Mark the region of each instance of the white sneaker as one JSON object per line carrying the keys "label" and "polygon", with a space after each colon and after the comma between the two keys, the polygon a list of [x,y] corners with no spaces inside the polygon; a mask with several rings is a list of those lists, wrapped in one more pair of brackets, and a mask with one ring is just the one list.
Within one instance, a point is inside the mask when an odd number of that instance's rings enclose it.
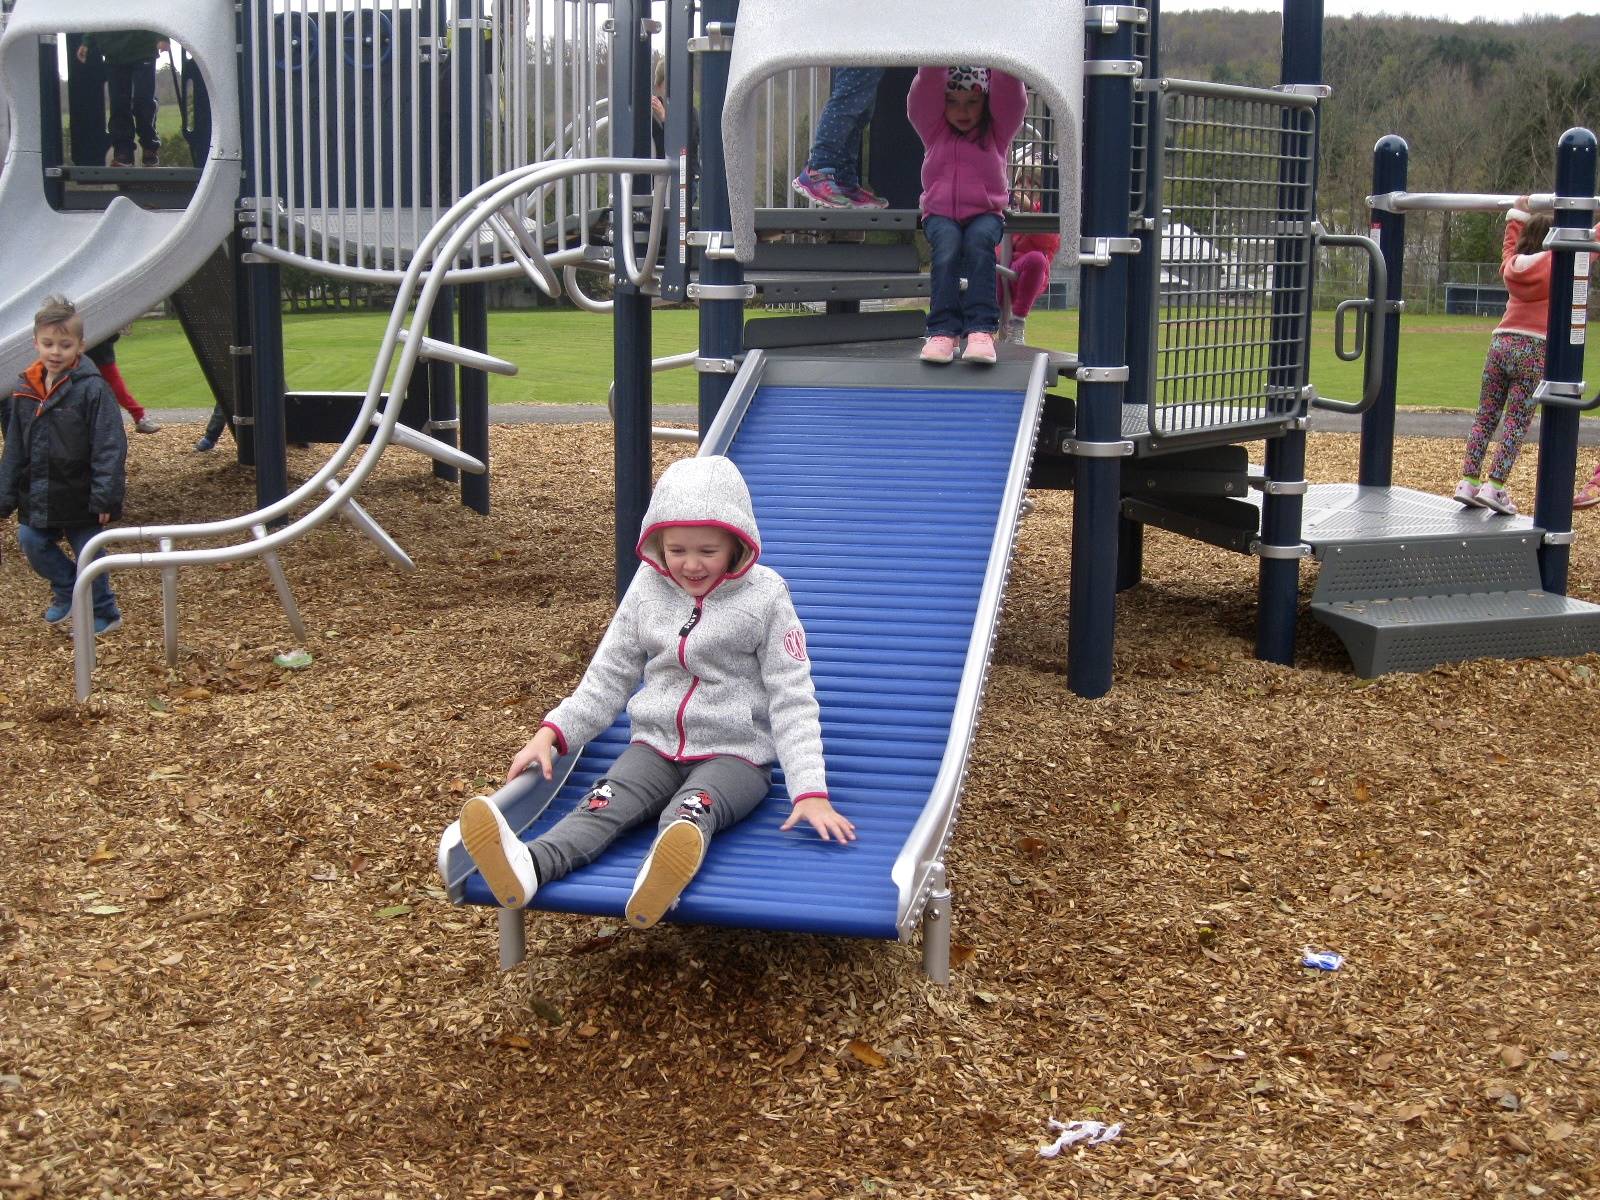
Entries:
{"label": "white sneaker", "polygon": [[1026,318],[1013,317],[1007,323],[1002,333],[1001,341],[1007,344],[1025,345],[1025,336]]}
{"label": "white sneaker", "polygon": [[1479,496],[1479,490],[1482,485],[1475,484],[1463,477],[1454,490],[1453,498],[1462,505],[1469,507],[1482,507],[1483,503]]}
{"label": "white sneaker", "polygon": [[496,805],[485,796],[468,799],[462,810],[460,824],[462,841],[477,868],[501,905],[509,909],[520,909],[527,905],[537,891],[538,881],[531,855],[526,845],[513,832]]}
{"label": "white sneaker", "polygon": [[1478,490],[1477,497],[1479,505],[1489,508],[1503,515],[1516,515],[1518,511],[1506,488],[1487,479]]}
{"label": "white sneaker", "polygon": [[694,821],[680,818],[661,832],[642,864],[626,906],[626,920],[631,927],[643,929],[653,926],[670,908],[675,906],[682,892],[697,872],[705,856],[706,838]]}

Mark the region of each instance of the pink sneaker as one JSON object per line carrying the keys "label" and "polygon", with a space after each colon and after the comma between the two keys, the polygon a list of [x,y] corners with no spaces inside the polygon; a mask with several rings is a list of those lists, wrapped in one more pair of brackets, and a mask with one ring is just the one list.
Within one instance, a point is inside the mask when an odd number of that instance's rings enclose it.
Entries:
{"label": "pink sneaker", "polygon": [[859,184],[854,186],[841,189],[843,194],[849,201],[852,207],[859,209],[881,210],[889,207],[889,201],[876,193],[865,184]]}
{"label": "pink sneaker", "polygon": [[993,364],[998,359],[993,335],[985,332],[968,333],[962,356],[962,361],[983,364]]}
{"label": "pink sneaker", "polygon": [[949,335],[934,335],[926,338],[920,355],[921,361],[937,364],[948,364],[954,359],[956,348],[956,338]]}
{"label": "pink sneaker", "polygon": [[792,182],[792,188],[796,194],[824,207],[847,208],[852,206],[852,199],[836,184],[833,171],[825,168],[817,169],[806,166]]}

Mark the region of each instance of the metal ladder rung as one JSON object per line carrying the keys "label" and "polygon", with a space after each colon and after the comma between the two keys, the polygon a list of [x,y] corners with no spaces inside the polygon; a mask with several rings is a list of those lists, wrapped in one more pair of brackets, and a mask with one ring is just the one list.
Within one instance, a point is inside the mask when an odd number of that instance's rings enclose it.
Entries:
{"label": "metal ladder rung", "polygon": [[[448,361],[467,368],[508,376],[517,374],[519,368],[516,364],[484,353],[464,348],[448,342],[423,336],[420,340],[418,353],[420,357],[431,360]],[[410,330],[401,329],[399,335],[402,340],[411,340]]]}
{"label": "metal ladder rung", "polygon": [[[414,563],[400,545],[352,498],[346,498],[338,510],[343,517],[377,544],[384,554],[403,570],[414,570]],[[330,478],[325,485],[332,494],[338,490],[339,484]]]}
{"label": "metal ladder rung", "polygon": [[[391,432],[391,441],[472,474],[484,474],[487,470],[480,460],[440,440],[397,423]],[[375,413],[370,421],[375,427],[381,423],[382,416]]]}

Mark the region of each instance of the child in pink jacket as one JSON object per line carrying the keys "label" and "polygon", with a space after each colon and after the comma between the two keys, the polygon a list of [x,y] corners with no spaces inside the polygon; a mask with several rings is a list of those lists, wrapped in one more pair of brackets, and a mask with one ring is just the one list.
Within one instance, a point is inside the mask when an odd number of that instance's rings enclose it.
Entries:
{"label": "child in pink jacket", "polygon": [[1024,84],[1004,72],[979,66],[921,67],[907,95],[907,116],[925,144],[920,205],[931,254],[930,303],[922,361],[951,363],[960,338],[965,336],[964,361],[992,364],[996,359],[994,338],[999,322],[995,275],[995,251],[1004,229],[1003,215],[1008,199],[1006,164],[1010,145],[1020,128],[1026,108]]}

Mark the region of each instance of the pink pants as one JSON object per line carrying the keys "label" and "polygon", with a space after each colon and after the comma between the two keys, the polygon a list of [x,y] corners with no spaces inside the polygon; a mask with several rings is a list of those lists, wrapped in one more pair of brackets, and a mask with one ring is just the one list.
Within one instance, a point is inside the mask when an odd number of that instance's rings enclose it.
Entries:
{"label": "pink pants", "polygon": [[1030,250],[1015,256],[1009,266],[1018,276],[1010,283],[1012,298],[1011,310],[1013,317],[1024,318],[1028,315],[1033,305],[1048,287],[1050,260],[1042,251]]}

